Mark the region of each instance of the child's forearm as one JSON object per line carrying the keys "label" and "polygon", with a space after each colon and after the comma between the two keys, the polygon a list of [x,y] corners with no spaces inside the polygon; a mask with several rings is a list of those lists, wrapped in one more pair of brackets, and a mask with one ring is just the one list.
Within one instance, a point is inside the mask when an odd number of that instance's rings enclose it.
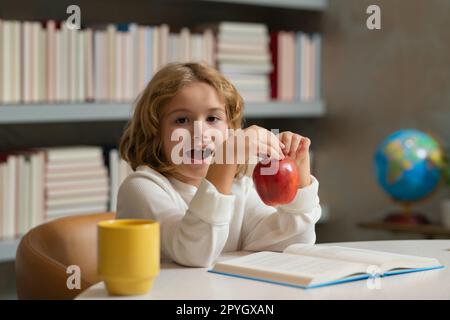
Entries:
{"label": "child's forearm", "polygon": [[299,188],[303,188],[309,186],[312,182],[310,170],[310,162],[309,155],[307,158],[302,161],[298,164],[299,168],[299,182],[300,180]]}
{"label": "child's forearm", "polygon": [[[225,195],[231,195],[231,188],[237,170],[236,153],[236,143],[229,143],[231,139],[235,139],[235,137],[230,137],[217,147],[214,154],[214,158],[212,162],[209,166],[207,174],[206,179],[210,182],[216,187],[217,191]],[[234,156],[233,161],[224,161],[229,160],[229,156],[227,159],[227,153],[230,153]]]}
{"label": "child's forearm", "polygon": [[222,164],[212,163],[209,167],[206,177],[207,180],[213,184],[220,193],[227,195],[231,194],[231,188],[235,174],[236,174],[237,166],[236,164]]}
{"label": "child's forearm", "polygon": [[[235,148],[236,144],[229,145],[226,141],[217,148],[215,154],[215,158],[212,163],[209,167],[207,172],[206,179],[213,184],[220,193],[227,195],[231,194],[231,187],[237,170],[237,166],[236,161],[232,161],[232,163],[225,163],[228,161],[224,161],[228,152],[230,152],[229,148]],[[234,151],[233,155],[237,154]]]}

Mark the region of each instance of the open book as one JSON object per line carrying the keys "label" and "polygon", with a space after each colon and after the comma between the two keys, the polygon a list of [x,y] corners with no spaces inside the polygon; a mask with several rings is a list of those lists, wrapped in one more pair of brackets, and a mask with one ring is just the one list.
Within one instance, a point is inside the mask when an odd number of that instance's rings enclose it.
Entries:
{"label": "open book", "polygon": [[378,277],[443,268],[437,259],[404,255],[361,249],[323,245],[315,245],[293,244],[285,249],[282,253],[264,251],[217,263],[209,272],[256,280],[301,288],[312,288],[358,280],[366,279],[370,277]]}

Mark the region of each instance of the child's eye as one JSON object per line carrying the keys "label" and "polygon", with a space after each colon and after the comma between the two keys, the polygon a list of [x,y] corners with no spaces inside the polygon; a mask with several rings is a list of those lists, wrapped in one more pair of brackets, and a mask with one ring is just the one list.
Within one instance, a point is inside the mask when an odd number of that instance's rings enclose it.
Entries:
{"label": "child's eye", "polygon": [[187,118],[179,118],[175,120],[175,123],[179,124],[183,124],[187,123]]}
{"label": "child's eye", "polygon": [[221,120],[217,117],[213,116],[209,116],[208,118],[207,116],[207,121],[210,122],[214,122],[218,120]]}

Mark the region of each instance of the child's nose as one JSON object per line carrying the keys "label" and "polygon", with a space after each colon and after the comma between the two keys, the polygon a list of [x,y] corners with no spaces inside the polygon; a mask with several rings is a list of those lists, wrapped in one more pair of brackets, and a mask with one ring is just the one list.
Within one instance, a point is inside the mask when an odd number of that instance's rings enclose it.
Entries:
{"label": "child's nose", "polygon": [[207,121],[201,120],[196,120],[198,121],[194,121],[194,125],[193,127],[194,133],[198,133],[198,135],[204,135],[208,131],[211,126],[210,125]]}
{"label": "child's nose", "polygon": [[209,140],[210,138],[210,126],[208,122],[201,120],[194,122],[194,129],[193,127],[194,132],[193,136],[194,138],[194,142],[202,144],[201,143]]}

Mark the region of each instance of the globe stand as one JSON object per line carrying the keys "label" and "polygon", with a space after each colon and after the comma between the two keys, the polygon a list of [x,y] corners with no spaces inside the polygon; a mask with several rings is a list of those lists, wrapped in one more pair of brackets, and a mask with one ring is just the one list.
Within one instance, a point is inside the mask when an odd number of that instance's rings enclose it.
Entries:
{"label": "globe stand", "polygon": [[412,207],[411,203],[402,203],[403,209],[403,211],[398,213],[392,213],[388,215],[388,216],[384,218],[384,222],[390,223],[394,223],[408,225],[419,225],[428,224],[430,223],[428,219],[422,214],[416,212],[412,212],[411,206]]}

